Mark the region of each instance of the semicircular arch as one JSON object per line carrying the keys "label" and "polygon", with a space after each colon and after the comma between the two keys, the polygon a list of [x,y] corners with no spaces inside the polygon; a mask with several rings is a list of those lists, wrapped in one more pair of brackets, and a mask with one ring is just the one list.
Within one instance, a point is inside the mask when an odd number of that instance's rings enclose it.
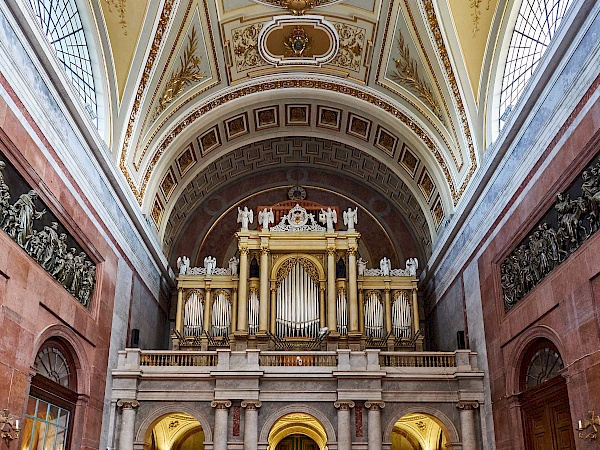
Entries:
{"label": "semicircular arch", "polygon": [[457,428],[450,418],[444,413],[438,409],[425,405],[407,405],[394,410],[394,415],[390,417],[384,429],[384,433],[383,438],[384,442],[391,442],[391,437],[394,426],[401,418],[409,414],[425,414],[431,417],[441,428],[447,435],[450,444],[461,442]]}
{"label": "semicircular arch", "polygon": [[200,424],[205,435],[206,442],[212,442],[212,430],[208,421],[203,413],[195,408],[189,406],[184,403],[171,403],[159,406],[149,411],[141,421],[135,432],[135,442],[144,442],[148,432],[152,430],[156,425],[161,420],[167,415],[175,413],[185,413],[195,418]]}
{"label": "semicircular arch", "polygon": [[296,404],[283,407],[272,413],[267,417],[259,433],[259,444],[267,445],[270,432],[274,425],[283,417],[289,414],[298,413],[305,413],[315,418],[325,430],[328,444],[329,443],[338,441],[337,440],[335,429],[325,414],[318,409],[306,404]]}

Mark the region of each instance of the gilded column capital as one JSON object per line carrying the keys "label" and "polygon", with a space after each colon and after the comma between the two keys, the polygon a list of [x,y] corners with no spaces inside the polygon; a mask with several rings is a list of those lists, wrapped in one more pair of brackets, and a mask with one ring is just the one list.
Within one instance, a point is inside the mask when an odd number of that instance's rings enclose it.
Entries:
{"label": "gilded column capital", "polygon": [[211,403],[211,407],[224,410],[229,409],[233,403],[229,400],[213,400]]}
{"label": "gilded column capital", "polygon": [[350,248],[347,250],[347,254],[350,256],[356,256],[357,251],[358,250],[354,248]]}
{"label": "gilded column capital", "polygon": [[262,402],[258,400],[245,400],[241,402],[241,407],[246,409],[247,410],[256,410],[262,406]]}
{"label": "gilded column capital", "polygon": [[372,411],[379,411],[385,407],[385,403],[382,401],[369,401],[365,402],[365,408]]}
{"label": "gilded column capital", "polygon": [[343,411],[347,411],[355,407],[355,402],[353,401],[338,400],[334,402],[334,407],[338,409]]}
{"label": "gilded column capital", "polygon": [[475,401],[460,401],[456,406],[459,410],[463,411],[467,411],[476,409],[479,407],[479,403]]}
{"label": "gilded column capital", "polygon": [[248,247],[249,246],[240,246],[239,249],[240,255],[244,255],[246,256],[248,255],[250,251]]}
{"label": "gilded column capital", "polygon": [[261,247],[260,251],[261,255],[267,255],[271,252],[270,251],[269,247],[265,246],[261,246]]}
{"label": "gilded column capital", "polygon": [[139,406],[139,402],[136,400],[118,400],[116,405],[124,410],[129,409],[135,409]]}
{"label": "gilded column capital", "polygon": [[177,292],[183,294],[184,290],[184,288],[182,287],[178,287],[177,290]]}
{"label": "gilded column capital", "polygon": [[328,247],[327,250],[327,255],[330,256],[337,256],[337,249],[336,251],[335,247]]}

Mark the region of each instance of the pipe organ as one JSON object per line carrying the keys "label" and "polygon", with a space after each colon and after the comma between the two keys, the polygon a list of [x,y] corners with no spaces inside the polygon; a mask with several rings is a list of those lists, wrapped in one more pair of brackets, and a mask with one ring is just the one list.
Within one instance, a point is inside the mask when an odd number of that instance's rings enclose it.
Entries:
{"label": "pipe organ", "polygon": [[[366,269],[366,262],[358,255],[359,232],[355,230],[356,216],[344,213],[344,218],[350,217],[347,230],[337,230],[337,209],[305,201],[290,201],[267,207],[259,207],[260,224],[257,230],[249,230],[246,221],[235,235],[238,242],[238,253],[222,263],[229,263],[227,270],[216,267],[214,257],[203,254],[206,267],[179,267],[177,316],[173,341],[174,348],[206,348],[225,342],[234,349],[257,348],[265,349],[276,348],[348,348],[357,350],[371,346],[422,350],[417,299],[416,259],[410,259],[406,269],[391,269],[388,258],[383,258],[380,268]],[[249,262],[260,265],[251,272]],[[323,220],[323,226],[318,223],[317,216]],[[272,224],[275,217],[280,223]]]}

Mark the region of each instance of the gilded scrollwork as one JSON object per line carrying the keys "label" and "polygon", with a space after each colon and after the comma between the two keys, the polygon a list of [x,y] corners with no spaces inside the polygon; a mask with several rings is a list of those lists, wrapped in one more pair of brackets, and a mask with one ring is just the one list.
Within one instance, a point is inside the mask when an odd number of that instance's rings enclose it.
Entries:
{"label": "gilded scrollwork", "polygon": [[394,60],[396,68],[391,75],[391,79],[406,86],[424,102],[440,120],[443,120],[443,114],[436,98],[429,85],[418,73],[418,65],[416,60],[410,56],[409,46],[405,43],[403,35],[399,34],[397,41],[397,45],[400,58]]}
{"label": "gilded scrollwork", "polygon": [[314,265],[309,259],[301,257],[295,258],[290,258],[285,261],[278,270],[277,275],[277,284],[280,284],[285,278],[297,263],[300,263],[304,269],[310,277],[315,283],[319,283],[319,274],[317,269]]}
{"label": "gilded scrollwork", "polygon": [[[558,192],[554,206],[528,235],[500,264],[500,279],[505,307],[507,311],[515,305],[548,274],[571,254],[599,228],[598,213],[600,209],[600,161],[597,161],[584,170],[574,186],[580,185],[579,189],[571,187],[570,192]],[[571,196],[579,193],[578,197],[572,200]]]}
{"label": "gilded scrollwork", "polygon": [[201,81],[206,76],[201,68],[202,58],[197,55],[198,41],[196,34],[196,29],[192,28],[190,35],[188,37],[188,43],[180,59],[180,66],[178,70],[172,74],[163,91],[159,99],[159,105],[156,111],[156,115],[160,114],[168,105],[184,91],[185,87],[195,82]]}
{"label": "gilded scrollwork", "polygon": [[258,35],[264,25],[261,23],[257,23],[234,29],[232,33],[232,47],[234,60],[237,71],[242,71],[262,66],[267,63],[261,57],[258,50]]}
{"label": "gilded scrollwork", "polygon": [[47,225],[40,225],[38,221],[44,217],[47,213],[45,209],[38,211],[36,204],[38,193],[32,189],[20,195],[18,199],[11,205],[11,199],[10,188],[5,180],[4,172],[7,164],[0,160],[0,228],[5,232],[66,289],[85,307],[89,307],[96,280],[95,266],[88,258],[85,252],[79,251],[73,247],[69,248],[67,241],[68,237],[66,233],[60,231],[58,221],[52,221]]}
{"label": "gilded scrollwork", "polygon": [[366,37],[366,30],[362,28],[342,23],[334,23],[340,39],[339,46],[339,50],[337,56],[329,63],[343,68],[357,72],[359,71]]}

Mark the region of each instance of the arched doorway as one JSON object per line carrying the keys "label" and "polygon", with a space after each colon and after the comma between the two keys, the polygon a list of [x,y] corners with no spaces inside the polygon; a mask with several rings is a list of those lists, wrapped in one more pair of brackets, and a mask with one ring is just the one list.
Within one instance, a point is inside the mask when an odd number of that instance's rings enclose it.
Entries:
{"label": "arched doorway", "polygon": [[574,435],[570,411],[566,381],[560,374],[564,367],[563,361],[555,345],[547,339],[540,339],[532,343],[526,351],[523,358],[520,373],[520,389],[519,400],[521,405],[525,444],[526,448],[531,449],[566,450],[575,449]]}
{"label": "arched doorway", "polygon": [[427,414],[412,413],[402,416],[394,425],[390,436],[391,444],[390,450],[438,450],[445,449],[447,445],[450,441],[447,436],[442,425],[433,417]]}
{"label": "arched doorway", "polygon": [[314,416],[304,413],[292,413],[283,416],[275,422],[270,431],[268,439],[269,449],[274,450],[325,450],[327,442],[327,435],[323,426]]}
{"label": "arched doorway", "polygon": [[204,450],[205,433],[200,423],[192,416],[188,414],[179,412],[167,414],[155,423],[154,427],[147,432],[146,438],[147,450]]}

